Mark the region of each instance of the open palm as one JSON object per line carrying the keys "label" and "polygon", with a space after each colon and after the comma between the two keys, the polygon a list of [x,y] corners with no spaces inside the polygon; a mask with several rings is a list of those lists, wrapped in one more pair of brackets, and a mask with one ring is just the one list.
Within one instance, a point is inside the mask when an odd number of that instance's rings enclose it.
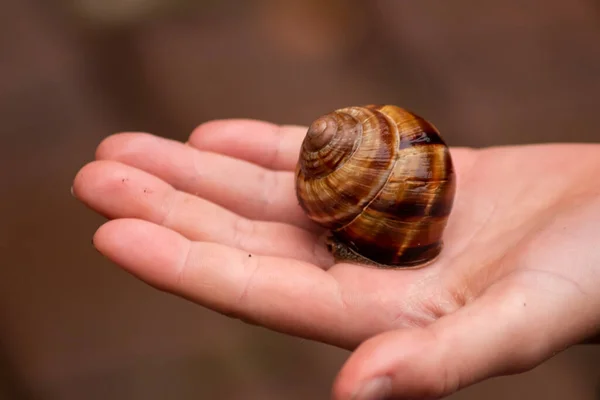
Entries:
{"label": "open palm", "polygon": [[372,378],[391,393],[412,396],[442,396],[490,376],[521,371],[542,362],[556,352],[599,331],[600,317],[600,251],[595,240],[600,236],[600,145],[546,145],[490,148],[482,150],[452,148],[458,180],[455,204],[444,237],[444,251],[435,263],[417,270],[386,270],[350,264],[334,264],[323,243],[324,232],[308,220],[295,199],[293,171],[306,127],[278,127],[264,122],[230,120],[207,123],[197,129],[186,144],[147,134],[127,133],[108,137],[98,148],[96,160],[80,170],[74,182],[74,194],[89,207],[111,219],[98,230],[93,241],[98,250],[143,281],[217,311],[271,329],[351,349],[357,348],[338,377],[334,391],[335,399],[343,399]]}

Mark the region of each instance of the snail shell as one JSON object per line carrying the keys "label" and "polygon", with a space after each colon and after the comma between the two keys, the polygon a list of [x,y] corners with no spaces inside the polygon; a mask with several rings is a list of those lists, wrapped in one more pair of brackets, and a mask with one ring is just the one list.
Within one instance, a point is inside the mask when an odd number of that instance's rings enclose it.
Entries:
{"label": "snail shell", "polygon": [[299,203],[310,219],[330,231],[328,247],[338,261],[355,262],[390,268],[414,268],[429,264],[437,258],[443,247],[442,236],[453,205],[456,186],[456,178],[449,150],[436,128],[426,120],[404,109],[389,104],[342,108],[320,117],[312,123],[303,141],[296,170],[296,192]]}

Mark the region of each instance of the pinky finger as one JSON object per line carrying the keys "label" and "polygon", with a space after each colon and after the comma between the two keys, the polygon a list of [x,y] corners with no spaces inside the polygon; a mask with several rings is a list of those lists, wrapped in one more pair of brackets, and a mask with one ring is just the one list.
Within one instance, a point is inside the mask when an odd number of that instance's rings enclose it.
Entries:
{"label": "pinky finger", "polygon": [[226,315],[230,316],[280,332],[342,346],[336,329],[342,325],[341,304],[339,300],[337,282],[331,275],[314,265],[296,260],[255,255],[233,248],[215,243],[193,242],[176,232],[169,229],[146,221],[134,219],[119,219],[108,222],[99,228],[94,237],[94,245],[105,256],[138,278],[159,289],[182,297]]}

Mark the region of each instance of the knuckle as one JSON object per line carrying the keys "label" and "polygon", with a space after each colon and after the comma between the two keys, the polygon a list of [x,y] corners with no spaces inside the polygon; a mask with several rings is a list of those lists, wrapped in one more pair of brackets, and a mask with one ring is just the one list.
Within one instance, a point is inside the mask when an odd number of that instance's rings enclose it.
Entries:
{"label": "knuckle", "polygon": [[261,193],[260,198],[263,210],[262,210],[265,214],[270,215],[271,208],[275,202],[276,195],[279,182],[279,175],[271,171],[265,169],[261,169],[258,177],[258,181]]}
{"label": "knuckle", "polygon": [[274,132],[273,148],[268,165],[274,168],[279,164],[281,152],[282,145],[284,137],[284,132],[282,126],[278,125]]}
{"label": "knuckle", "polygon": [[174,283],[175,288],[180,290],[185,286],[186,280],[186,275],[190,267],[192,260],[192,254],[194,250],[193,242],[190,242],[186,252],[183,254],[182,259],[178,267],[175,272],[175,276]]}
{"label": "knuckle", "polygon": [[160,219],[159,224],[167,228],[171,228],[176,211],[184,200],[186,194],[178,190],[172,189],[169,194],[166,195],[163,201],[160,211],[161,216]]}
{"label": "knuckle", "polygon": [[242,263],[242,267],[244,272],[245,278],[245,283],[242,287],[238,296],[235,302],[236,305],[235,308],[237,311],[236,313],[240,315],[244,314],[241,310],[247,309],[249,301],[251,290],[254,283],[254,280],[257,275],[260,268],[260,257],[256,256],[257,257],[243,257]]}
{"label": "knuckle", "polygon": [[240,217],[235,220],[233,231],[234,229],[233,240],[233,245],[241,249],[246,249],[247,239],[253,236],[256,228],[254,222],[242,217]]}

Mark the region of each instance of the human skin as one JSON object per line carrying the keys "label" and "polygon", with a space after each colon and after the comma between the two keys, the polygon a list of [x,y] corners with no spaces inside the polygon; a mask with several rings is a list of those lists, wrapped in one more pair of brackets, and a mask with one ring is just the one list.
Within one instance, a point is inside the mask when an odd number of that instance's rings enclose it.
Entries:
{"label": "human skin", "polygon": [[125,133],[109,136],[98,147],[95,160],[84,166],[74,178],[73,193],[81,202],[109,219],[93,236],[94,246],[113,262],[150,285],[226,315],[280,332],[326,343],[353,351],[333,383],[332,399],[406,399],[439,398],[485,379],[529,370],[569,347],[600,333],[600,251],[597,243],[600,233],[600,144],[553,144],[495,147],[482,149],[450,148],[458,179],[454,207],[445,232],[443,254],[432,264],[415,270],[387,270],[345,263],[335,263],[323,244],[324,231],[306,218],[295,197],[293,172],[306,128],[246,120],[211,121],[198,127],[185,144],[146,133]]}

